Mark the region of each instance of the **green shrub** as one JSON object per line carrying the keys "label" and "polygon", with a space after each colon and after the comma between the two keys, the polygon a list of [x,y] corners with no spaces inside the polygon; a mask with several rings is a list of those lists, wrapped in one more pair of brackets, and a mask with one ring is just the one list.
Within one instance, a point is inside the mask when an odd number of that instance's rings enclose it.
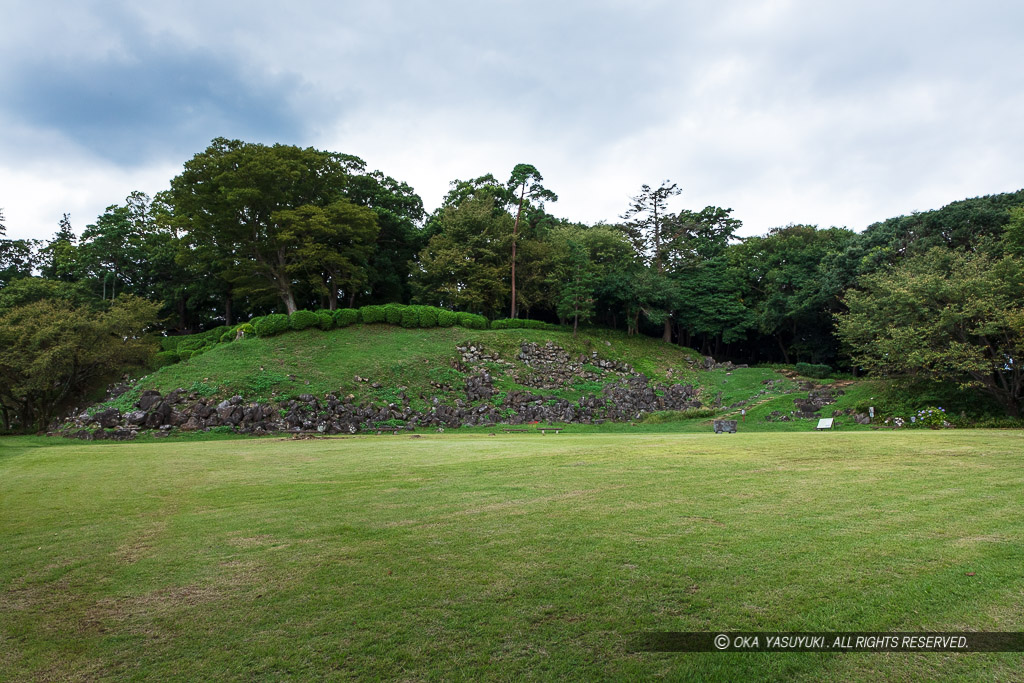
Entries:
{"label": "green shrub", "polygon": [[315,312],[318,320],[317,325],[321,330],[329,330],[335,327],[335,322],[333,312],[325,309],[322,309]]}
{"label": "green shrub", "polygon": [[189,360],[195,352],[191,350],[180,350],[177,352],[177,356],[180,362],[184,362]]}
{"label": "green shrub", "polygon": [[396,304],[392,303],[384,306],[385,319],[388,324],[393,325],[401,325],[404,311],[407,307],[401,304]]}
{"label": "green shrub", "polygon": [[526,329],[555,330],[559,329],[559,326],[541,321],[526,319],[502,319],[491,322],[491,329]]}
{"label": "green shrub", "polygon": [[250,319],[247,324],[253,325],[254,330],[259,320],[260,321],[266,316],[258,316]]}
{"label": "green shrub", "polygon": [[487,329],[488,325],[487,319],[480,315],[461,312],[457,314],[459,326],[468,329]]}
{"label": "green shrub", "polygon": [[205,342],[201,335],[189,335],[181,338],[177,346],[177,350],[179,353],[185,351],[194,351],[203,346]]}
{"label": "green shrub", "polygon": [[943,408],[939,407],[929,406],[916,412],[916,423],[932,428],[951,427],[951,423],[947,419],[946,414]]}
{"label": "green shrub", "polygon": [[419,326],[419,315],[417,309],[419,307],[411,306],[405,308],[402,312],[400,323],[403,328],[415,328]]}
{"label": "green shrub", "polygon": [[220,343],[229,343],[233,341],[236,337],[236,333],[233,331],[228,331],[223,334],[220,339]]}
{"label": "green shrub", "polygon": [[360,308],[359,312],[362,322],[369,324],[385,323],[386,321],[384,306],[376,305],[368,305]]}
{"label": "green shrub", "polygon": [[262,337],[267,337],[279,334],[289,329],[289,316],[282,314],[271,314],[265,316],[254,325],[257,336]]}
{"label": "green shrub", "polygon": [[169,336],[161,337],[159,341],[161,350],[162,352],[171,351],[176,351],[179,343],[185,337],[178,335],[174,336]]}
{"label": "green shrub", "polygon": [[438,313],[440,309],[432,306],[419,306],[418,309],[419,327],[424,328],[430,328],[438,326]]}
{"label": "green shrub", "polygon": [[360,316],[358,309],[346,308],[335,310],[334,316],[337,327],[345,327],[359,322]]}
{"label": "green shrub", "polygon": [[458,317],[456,313],[445,309],[438,309],[437,318],[437,324],[441,327],[451,327],[458,324]]}
{"label": "green shrub", "polygon": [[222,335],[226,332],[233,330],[232,326],[222,325],[203,332],[199,335],[207,342],[211,341],[215,343],[219,342]]}
{"label": "green shrub", "polygon": [[805,377],[821,379],[827,378],[831,375],[832,371],[831,367],[823,364],[814,364],[799,362],[794,366],[797,374]]}
{"label": "green shrub", "polygon": [[289,327],[293,330],[303,330],[317,325],[319,321],[317,315],[313,311],[305,310],[298,310],[289,315]]}
{"label": "green shrub", "polygon": [[172,350],[168,351],[160,351],[153,355],[151,362],[151,366],[154,370],[163,367],[177,363],[179,358],[177,351]]}
{"label": "green shrub", "polygon": [[249,323],[243,323],[237,327],[236,332],[241,331],[245,337],[253,336],[255,334],[255,330],[253,325]]}

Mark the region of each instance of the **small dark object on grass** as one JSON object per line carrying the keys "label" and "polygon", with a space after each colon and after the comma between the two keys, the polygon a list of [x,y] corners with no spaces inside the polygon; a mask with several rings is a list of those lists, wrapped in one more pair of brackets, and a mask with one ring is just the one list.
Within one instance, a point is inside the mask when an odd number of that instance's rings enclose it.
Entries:
{"label": "small dark object on grass", "polygon": [[713,429],[716,434],[725,432],[732,433],[736,433],[737,427],[737,420],[713,420]]}

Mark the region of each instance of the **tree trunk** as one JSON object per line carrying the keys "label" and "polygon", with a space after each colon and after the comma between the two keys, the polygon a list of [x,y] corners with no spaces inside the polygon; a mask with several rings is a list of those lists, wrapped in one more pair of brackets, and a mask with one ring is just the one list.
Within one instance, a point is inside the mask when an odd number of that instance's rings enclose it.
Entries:
{"label": "tree trunk", "polygon": [[224,304],[225,308],[225,324],[231,327],[232,323],[232,297],[229,293],[225,298]]}
{"label": "tree trunk", "polygon": [[662,338],[665,343],[671,343],[672,339],[672,325],[670,317],[666,317],[664,323],[663,334],[663,338]]}
{"label": "tree trunk", "polygon": [[778,345],[783,356],[783,360],[785,364],[790,364],[790,358],[788,353],[782,341],[781,335],[775,335]]}
{"label": "tree trunk", "polygon": [[574,315],[573,332],[573,333],[574,338],[577,334],[579,316],[577,311]]}
{"label": "tree trunk", "polygon": [[289,288],[281,291],[280,295],[286,307],[287,314],[290,315],[296,311],[297,309],[292,291]]}
{"label": "tree trunk", "polygon": [[333,311],[336,310],[338,301],[338,288],[336,283],[332,280],[329,293],[329,310]]}
{"label": "tree trunk", "polygon": [[513,229],[511,257],[511,306],[510,317],[514,319],[517,315],[516,292],[516,252],[518,227],[525,196],[525,183],[524,183]]}

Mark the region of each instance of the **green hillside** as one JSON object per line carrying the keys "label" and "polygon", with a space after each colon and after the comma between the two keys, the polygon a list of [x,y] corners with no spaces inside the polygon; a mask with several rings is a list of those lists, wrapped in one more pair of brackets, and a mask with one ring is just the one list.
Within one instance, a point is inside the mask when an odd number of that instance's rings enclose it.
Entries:
{"label": "green hillside", "polygon": [[[868,404],[880,387],[874,383],[808,381],[785,369],[736,367],[714,364],[692,350],[645,337],[594,328],[576,336],[560,330],[432,328],[410,329],[387,325],[357,325],[328,331],[313,328],[266,338],[250,337],[215,346],[180,363],[164,367],[135,382],[127,392],[90,408],[92,414],[115,408],[125,414],[135,409],[145,392],[174,393],[180,409],[190,402],[213,406],[231,398],[267,407],[251,425],[272,411],[282,418],[296,403],[313,407],[292,424],[260,427],[268,431],[309,431],[328,401],[352,406],[353,415],[337,427],[319,425],[326,433],[372,429],[514,425],[536,422],[573,425],[574,430],[704,431],[715,418],[739,419],[744,430],[812,430],[817,417],[845,411],[840,420],[844,428],[861,428],[849,413]],[[835,395],[800,418],[791,415],[812,391]],[[184,429],[208,428],[212,423],[199,420]],[[182,427],[182,420],[155,420],[150,428],[165,422]],[[230,423],[245,432],[245,418]]]}
{"label": "green hillside", "polygon": [[[195,388],[221,397],[236,394],[265,399],[297,396],[302,394],[353,393],[360,397],[385,399],[391,389],[406,385],[408,394],[435,394],[437,384],[461,382],[463,375],[451,366],[461,357],[457,346],[477,345],[514,363],[522,342],[544,343],[551,340],[572,356],[597,352],[601,359],[627,363],[653,380],[665,381],[670,368],[675,376],[692,372],[692,367],[703,361],[701,356],[691,350],[647,338],[596,329],[575,338],[569,332],[530,330],[470,330],[458,327],[411,329],[388,325],[359,325],[327,331],[314,328],[267,338],[250,337],[228,344],[221,344],[198,357],[159,370],[140,381],[137,390],[154,389],[165,393],[175,388]],[[378,391],[371,388],[373,382],[383,385]],[[366,383],[355,380],[356,376],[370,380]]]}

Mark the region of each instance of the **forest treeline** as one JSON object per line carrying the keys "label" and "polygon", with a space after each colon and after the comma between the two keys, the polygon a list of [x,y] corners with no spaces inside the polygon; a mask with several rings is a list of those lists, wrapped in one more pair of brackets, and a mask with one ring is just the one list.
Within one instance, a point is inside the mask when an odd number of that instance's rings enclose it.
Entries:
{"label": "forest treeline", "polygon": [[188,161],[167,190],[152,196],[136,191],[77,233],[66,214],[51,240],[7,240],[0,224],[0,322],[25,306],[53,301],[74,311],[109,312],[123,294],[152,303],[157,326],[171,334],[192,332],[268,314],[392,303],[417,303],[496,318],[522,317],[571,325],[594,324],[655,336],[722,358],[745,362],[821,363],[849,371],[928,374],[988,392],[1011,414],[1018,414],[1023,393],[1019,362],[1024,336],[1022,260],[1024,256],[1024,190],[954,202],[940,209],[881,221],[860,230],[792,224],[752,238],[737,236],[741,223],[727,207],[679,209],[681,189],[669,182],[638,188],[615,222],[588,225],[551,214],[557,195],[534,166],[523,163],[505,173],[454,181],[441,206],[428,215],[414,189],[349,155],[285,145],[263,145],[218,138]]}

